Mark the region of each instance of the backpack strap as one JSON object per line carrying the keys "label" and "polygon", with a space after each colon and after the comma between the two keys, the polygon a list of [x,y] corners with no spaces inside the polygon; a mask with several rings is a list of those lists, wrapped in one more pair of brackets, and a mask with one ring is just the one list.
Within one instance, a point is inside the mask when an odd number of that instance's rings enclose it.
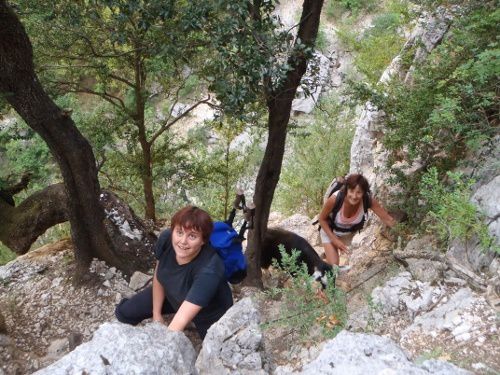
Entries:
{"label": "backpack strap", "polygon": [[[345,193],[344,189],[340,189],[337,194],[335,198],[335,203],[333,208],[328,217],[329,217],[329,224],[330,228],[338,230],[340,228],[336,228],[335,223],[335,218],[337,214],[340,210],[342,206],[343,202],[345,198]],[[345,231],[341,229],[340,229],[340,231]]]}
{"label": "backpack strap", "polygon": [[371,208],[372,203],[371,192],[366,192],[363,196],[363,206],[364,214],[362,219],[359,223],[354,225],[349,228],[340,228],[335,225],[335,218],[342,206],[343,202],[345,198],[345,192],[342,188],[338,193],[336,197],[336,201],[333,209],[329,216],[329,227],[339,232],[353,232],[360,231],[363,227],[366,220],[368,216],[368,209]]}

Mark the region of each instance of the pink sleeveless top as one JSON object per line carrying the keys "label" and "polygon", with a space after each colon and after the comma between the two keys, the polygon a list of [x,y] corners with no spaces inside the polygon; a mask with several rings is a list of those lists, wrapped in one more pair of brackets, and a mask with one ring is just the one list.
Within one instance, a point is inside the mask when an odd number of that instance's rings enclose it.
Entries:
{"label": "pink sleeveless top", "polygon": [[[344,212],[344,202],[342,205],[335,218],[335,225],[340,228],[344,228],[348,229],[362,221],[364,214],[364,210],[363,201],[361,200],[360,204],[357,211],[353,216],[349,218],[345,217]],[[339,237],[344,236],[350,234],[350,232],[340,232],[333,230],[334,234]],[[333,195],[337,196],[338,191]]]}

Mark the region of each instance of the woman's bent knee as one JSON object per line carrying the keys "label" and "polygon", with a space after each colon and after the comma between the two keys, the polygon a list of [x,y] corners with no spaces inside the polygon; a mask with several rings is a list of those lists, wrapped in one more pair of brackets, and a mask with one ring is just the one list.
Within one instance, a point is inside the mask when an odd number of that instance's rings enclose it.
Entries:
{"label": "woman's bent knee", "polygon": [[128,300],[129,299],[125,298],[120,301],[120,303],[116,306],[115,311],[115,315],[118,321],[124,323],[132,325],[136,325],[141,322],[136,320],[138,319],[133,319],[127,316],[127,310],[126,304]]}

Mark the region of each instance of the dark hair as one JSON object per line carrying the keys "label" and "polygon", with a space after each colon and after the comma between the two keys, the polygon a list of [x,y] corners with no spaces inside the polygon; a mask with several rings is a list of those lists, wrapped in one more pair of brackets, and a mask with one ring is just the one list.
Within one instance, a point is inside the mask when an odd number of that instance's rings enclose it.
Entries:
{"label": "dark hair", "polygon": [[171,229],[173,230],[177,226],[187,229],[193,229],[197,231],[201,232],[203,241],[206,243],[208,243],[210,235],[212,231],[213,227],[213,223],[211,218],[209,214],[205,211],[195,206],[186,206],[175,213],[171,220]]}
{"label": "dark hair", "polygon": [[358,185],[363,192],[364,193],[369,193],[370,191],[370,186],[368,181],[363,175],[359,174],[352,174],[347,177],[346,176],[345,185],[345,189],[355,189],[357,185]]}

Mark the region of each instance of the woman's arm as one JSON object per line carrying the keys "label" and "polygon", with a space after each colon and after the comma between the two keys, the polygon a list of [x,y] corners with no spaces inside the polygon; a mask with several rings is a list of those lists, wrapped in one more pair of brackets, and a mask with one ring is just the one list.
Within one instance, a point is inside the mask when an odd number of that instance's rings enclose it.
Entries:
{"label": "woman's arm", "polygon": [[336,195],[331,195],[324,204],[319,216],[318,220],[322,229],[327,235],[330,239],[333,245],[339,250],[343,252],[347,252],[348,250],[346,245],[334,234],[329,225],[329,215],[332,211],[335,205],[336,201]]}
{"label": "woman's arm", "polygon": [[194,318],[200,311],[202,308],[201,306],[194,304],[185,300],[181,305],[174,317],[168,328],[175,331],[183,331],[185,328]]}
{"label": "woman's arm", "polygon": [[154,273],[153,280],[153,320],[163,323],[164,321],[162,314],[162,310],[163,304],[165,298],[165,294],[163,286],[160,283],[157,278],[157,271],[159,262],[157,261]]}
{"label": "woman's arm", "polygon": [[396,222],[392,216],[388,213],[376,199],[372,198],[372,202],[371,207],[370,207],[375,214],[383,221],[383,223],[392,228],[396,223]]}

